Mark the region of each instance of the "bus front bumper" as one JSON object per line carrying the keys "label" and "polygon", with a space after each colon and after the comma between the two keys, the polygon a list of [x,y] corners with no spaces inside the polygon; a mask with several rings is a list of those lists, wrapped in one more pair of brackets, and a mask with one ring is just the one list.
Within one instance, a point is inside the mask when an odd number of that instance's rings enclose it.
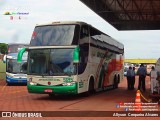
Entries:
{"label": "bus front bumper", "polygon": [[[32,85],[28,83],[27,84],[28,92],[31,93],[47,94],[77,94],[78,93],[77,90],[77,83],[74,84],[70,86],[44,86]],[[48,90],[51,92],[46,92]]]}
{"label": "bus front bumper", "polygon": [[7,77],[6,75],[6,82],[9,83],[25,83],[26,85],[27,81],[27,78],[15,78]]}

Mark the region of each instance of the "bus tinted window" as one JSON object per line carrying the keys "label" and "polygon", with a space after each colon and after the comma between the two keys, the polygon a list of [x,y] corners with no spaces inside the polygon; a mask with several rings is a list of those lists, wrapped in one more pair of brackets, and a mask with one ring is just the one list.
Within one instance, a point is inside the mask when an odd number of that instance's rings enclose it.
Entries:
{"label": "bus tinted window", "polygon": [[79,35],[78,36],[79,32],[79,25],[56,25],[52,26],[40,26],[36,27],[33,33],[32,38],[30,44],[30,45],[35,46],[39,46],[56,45],[69,45],[74,44],[74,45],[78,43]]}
{"label": "bus tinted window", "polygon": [[22,60],[22,63],[17,63],[17,58],[16,60],[17,54],[18,53],[12,53],[7,55],[6,64],[6,70],[7,72],[16,74],[19,73],[27,73],[27,58],[28,54],[29,53],[25,52]]}
{"label": "bus tinted window", "polygon": [[83,25],[81,26],[80,37],[79,43],[80,49],[80,61],[78,65],[78,74],[82,74],[85,70],[87,65],[88,60],[89,46],[89,34],[88,25]]}

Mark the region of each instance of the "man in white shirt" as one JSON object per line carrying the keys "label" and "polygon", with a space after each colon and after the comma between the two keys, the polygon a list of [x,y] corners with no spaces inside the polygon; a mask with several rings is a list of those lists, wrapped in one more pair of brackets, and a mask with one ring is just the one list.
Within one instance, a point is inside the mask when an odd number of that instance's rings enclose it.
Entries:
{"label": "man in white shirt", "polygon": [[157,73],[157,72],[154,67],[153,65],[152,68],[152,69],[150,73],[151,87],[151,92],[152,94],[156,92],[157,92],[157,90],[156,86],[158,86]]}

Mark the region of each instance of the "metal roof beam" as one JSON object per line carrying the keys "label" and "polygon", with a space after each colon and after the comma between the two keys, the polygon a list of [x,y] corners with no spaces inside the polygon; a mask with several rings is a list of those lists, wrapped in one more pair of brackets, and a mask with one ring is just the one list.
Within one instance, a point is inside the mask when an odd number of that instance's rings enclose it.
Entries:
{"label": "metal roof beam", "polygon": [[[121,0],[121,3],[120,0],[117,0],[117,2],[120,7],[124,12],[126,16],[128,16],[129,19],[132,20],[132,18],[127,12],[124,8],[124,4],[122,3],[125,1]],[[123,4],[123,5],[122,6],[122,4]]]}
{"label": "metal roof beam", "polygon": [[142,19],[143,21],[144,19],[144,18],[139,7],[135,1],[136,0],[132,0],[136,7],[138,11],[139,15]]}

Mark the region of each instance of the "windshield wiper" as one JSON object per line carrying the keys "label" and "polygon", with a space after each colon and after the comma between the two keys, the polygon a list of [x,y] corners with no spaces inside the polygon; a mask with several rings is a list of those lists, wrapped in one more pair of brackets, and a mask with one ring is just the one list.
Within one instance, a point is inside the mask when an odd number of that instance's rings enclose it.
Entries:
{"label": "windshield wiper", "polygon": [[65,72],[67,73],[64,73],[70,77],[72,74],[72,72]]}
{"label": "windshield wiper", "polygon": [[48,75],[49,74],[43,73],[40,75],[43,77]]}

